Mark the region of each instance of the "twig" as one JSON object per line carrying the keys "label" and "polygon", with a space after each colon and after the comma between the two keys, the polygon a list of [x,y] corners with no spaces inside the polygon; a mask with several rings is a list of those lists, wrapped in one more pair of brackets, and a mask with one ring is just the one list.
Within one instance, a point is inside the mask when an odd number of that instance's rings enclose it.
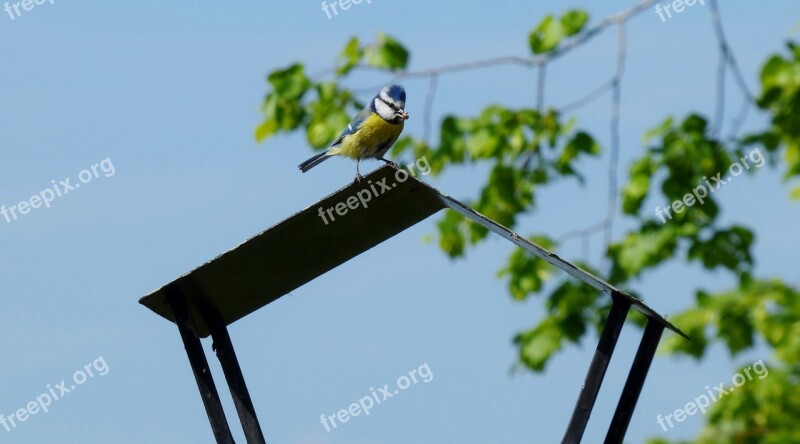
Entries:
{"label": "twig", "polygon": [[[657,0],[644,0],[638,4],[615,15],[606,18],[595,26],[581,33],[554,50],[546,54],[531,57],[513,56],[503,56],[469,62],[457,63],[419,71],[401,71],[394,75],[387,83],[393,83],[404,79],[423,78],[450,73],[512,64],[527,67],[540,67],[568,53],[592,39],[613,25],[623,23],[642,12],[654,4]],[[372,92],[384,84],[373,87],[353,90],[357,92]],[[367,65],[358,65],[355,69],[375,69]]]}
{"label": "twig", "polygon": [[722,24],[721,17],[717,0],[709,0],[713,26],[720,50],[720,62],[717,74],[717,89],[716,120],[712,134],[718,136],[721,132],[723,126],[725,83],[725,76],[726,68],[730,68],[739,89],[745,98],[743,105],[731,126],[731,131],[729,135],[729,139],[734,139],[746,118],[750,107],[754,102],[754,97],[749,88],[743,76],[725,35]]}
{"label": "twig", "polygon": [[560,244],[574,238],[582,238],[584,255],[588,255],[588,238],[598,232],[604,232],[604,240],[603,253],[607,250],[611,242],[617,207],[618,168],[620,145],[621,84],[624,72],[626,58],[627,54],[626,37],[624,22],[620,22],[618,26],[618,49],[615,76],[610,82],[612,91],[612,108],[610,126],[611,139],[608,169],[608,199],[606,216],[602,221],[589,227],[569,232],[558,239]]}
{"label": "twig", "polygon": [[566,114],[574,111],[594,101],[607,91],[611,90],[614,86],[614,78],[601,85],[593,91],[583,97],[558,108],[558,112],[562,114]]}
{"label": "twig", "polygon": [[429,87],[425,102],[424,115],[424,126],[423,139],[428,146],[430,146],[431,129],[432,125],[431,123],[432,115],[431,113],[433,102],[437,87],[438,75],[435,75],[430,77]]}
{"label": "twig", "polygon": [[537,111],[542,112],[544,107],[544,94],[546,75],[546,69],[547,65],[541,65],[538,70],[537,80],[536,101],[536,107]]}
{"label": "twig", "polygon": [[626,56],[626,40],[625,23],[620,23],[618,27],[618,45],[617,66],[615,76],[613,80],[612,100],[611,133],[611,143],[610,156],[608,170],[609,181],[608,196],[608,206],[606,218],[607,224],[605,228],[604,245],[603,252],[605,252],[610,244],[613,230],[613,225],[617,208],[617,197],[618,167],[620,144],[621,85],[621,83],[624,72]]}

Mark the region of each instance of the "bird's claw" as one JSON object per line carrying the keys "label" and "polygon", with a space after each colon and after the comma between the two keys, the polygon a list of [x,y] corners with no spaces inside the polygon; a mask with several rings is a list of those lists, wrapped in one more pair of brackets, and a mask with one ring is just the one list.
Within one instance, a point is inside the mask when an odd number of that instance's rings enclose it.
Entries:
{"label": "bird's claw", "polygon": [[363,177],[362,175],[358,174],[355,177],[354,182],[356,183],[360,183],[362,181]]}
{"label": "bird's claw", "polygon": [[384,162],[393,168],[398,169],[399,167],[400,166],[396,163],[392,161],[382,158],[379,159]]}

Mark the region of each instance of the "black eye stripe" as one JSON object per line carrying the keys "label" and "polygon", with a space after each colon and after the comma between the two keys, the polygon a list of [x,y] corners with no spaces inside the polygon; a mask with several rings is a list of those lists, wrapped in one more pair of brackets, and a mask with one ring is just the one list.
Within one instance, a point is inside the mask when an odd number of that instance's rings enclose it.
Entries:
{"label": "black eye stripe", "polygon": [[392,103],[388,102],[382,98],[379,97],[378,100],[379,100],[388,106],[395,111],[398,110],[398,107]]}

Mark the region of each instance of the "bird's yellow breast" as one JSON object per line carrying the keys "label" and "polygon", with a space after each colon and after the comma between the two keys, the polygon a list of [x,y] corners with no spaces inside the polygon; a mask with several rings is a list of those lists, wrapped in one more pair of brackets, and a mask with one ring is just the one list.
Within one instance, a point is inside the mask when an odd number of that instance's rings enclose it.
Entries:
{"label": "bird's yellow breast", "polygon": [[372,157],[380,148],[390,146],[396,141],[403,129],[403,123],[396,124],[392,124],[386,121],[376,114],[373,114],[365,120],[358,131],[345,137],[336,149],[336,153],[348,157],[356,159],[360,159]]}

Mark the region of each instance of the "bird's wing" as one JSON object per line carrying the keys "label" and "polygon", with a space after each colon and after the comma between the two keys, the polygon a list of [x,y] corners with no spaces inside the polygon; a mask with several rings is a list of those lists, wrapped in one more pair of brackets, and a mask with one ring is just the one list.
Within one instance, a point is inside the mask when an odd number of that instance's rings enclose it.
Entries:
{"label": "bird's wing", "polygon": [[331,147],[339,145],[343,140],[347,136],[354,134],[358,131],[365,120],[370,117],[372,112],[369,107],[366,107],[354,117],[348,125],[339,136],[332,144]]}

